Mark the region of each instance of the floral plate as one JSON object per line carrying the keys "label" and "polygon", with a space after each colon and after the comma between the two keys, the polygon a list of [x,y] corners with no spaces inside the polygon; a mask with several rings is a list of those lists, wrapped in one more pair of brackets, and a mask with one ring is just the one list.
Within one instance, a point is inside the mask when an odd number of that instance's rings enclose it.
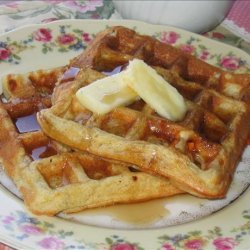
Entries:
{"label": "floral plate", "polygon": [[[250,249],[250,190],[246,188],[249,184],[250,151],[247,147],[237,172],[237,176],[244,176],[244,192],[235,200],[231,199],[229,205],[218,211],[201,218],[177,225],[154,228],[126,229],[109,228],[101,226],[92,226],[69,219],[55,217],[35,216],[28,212],[19,198],[18,198],[5,187],[8,184],[0,184],[0,199],[3,203],[0,207],[0,241],[19,249],[61,249],[114,250],[152,250],[156,249],[169,250],[185,249],[190,250],[214,249],[219,250],[229,250],[234,249],[245,250]],[[84,49],[93,38],[97,32],[113,25],[121,25],[133,28],[139,32],[153,36],[166,43],[171,44],[212,64],[231,71],[250,73],[250,59],[246,53],[238,49],[189,32],[171,27],[152,25],[141,22],[125,20],[114,21],[108,20],[104,21],[90,20],[64,20],[47,24],[27,26],[10,32],[0,37],[0,77],[8,73],[22,73],[37,69],[44,69],[67,64],[68,60],[77,55]]]}

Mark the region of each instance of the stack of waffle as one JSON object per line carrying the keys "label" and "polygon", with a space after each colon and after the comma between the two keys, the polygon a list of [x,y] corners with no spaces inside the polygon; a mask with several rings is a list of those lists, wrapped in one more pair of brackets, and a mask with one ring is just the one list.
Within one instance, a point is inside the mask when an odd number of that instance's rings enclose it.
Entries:
{"label": "stack of waffle", "polygon": [[[37,214],[53,215],[62,212],[75,212],[85,209],[121,203],[131,203],[163,197],[186,192],[196,196],[212,199],[225,197],[233,177],[234,172],[245,146],[249,131],[250,109],[249,105],[250,85],[250,75],[225,72],[177,49],[148,36],[144,36],[124,27],[112,27],[98,34],[86,50],[70,62],[67,66],[47,71],[42,70],[24,75],[8,75],[3,80],[4,95],[0,105],[1,122],[0,127],[0,159],[6,171],[20,191],[25,202],[31,211]],[[156,70],[160,75],[178,90],[185,100],[188,110],[182,121],[174,122],[160,116],[144,100],[137,100],[128,106],[121,106],[104,115],[98,115],[80,105],[75,95],[78,89],[104,77],[112,71],[122,70],[133,58],[141,59]],[[40,127],[34,131],[19,129],[18,122],[22,119],[31,119],[37,116]]]}

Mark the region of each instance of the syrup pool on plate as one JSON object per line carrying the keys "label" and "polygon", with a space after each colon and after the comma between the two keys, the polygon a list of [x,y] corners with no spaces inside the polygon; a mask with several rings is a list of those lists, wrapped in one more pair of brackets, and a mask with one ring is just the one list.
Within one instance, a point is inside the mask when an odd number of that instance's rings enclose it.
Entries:
{"label": "syrup pool on plate", "polygon": [[86,216],[98,216],[105,215],[111,216],[115,220],[122,221],[122,222],[134,225],[142,226],[146,224],[152,223],[159,220],[164,217],[168,215],[168,211],[165,207],[166,199],[158,199],[150,201],[131,204],[123,204],[117,205],[101,208],[91,209],[82,213]]}
{"label": "syrup pool on plate", "polygon": [[142,202],[131,204],[119,204],[111,206],[100,208],[90,209],[74,214],[69,214],[67,215],[62,213],[58,216],[68,219],[84,224],[107,227],[110,228],[130,229],[151,228],[159,228],[165,226],[173,225],[182,223],[178,218],[180,214],[184,213],[186,208],[191,212],[195,212],[195,210],[199,210],[202,205],[201,205],[205,200],[198,198],[192,196],[188,194],[175,195],[177,196],[158,199]]}

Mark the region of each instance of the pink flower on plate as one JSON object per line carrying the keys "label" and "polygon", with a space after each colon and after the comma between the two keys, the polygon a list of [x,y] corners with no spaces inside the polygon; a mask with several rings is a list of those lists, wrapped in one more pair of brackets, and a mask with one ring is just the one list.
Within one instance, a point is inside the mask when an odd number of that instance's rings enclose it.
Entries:
{"label": "pink flower on plate", "polygon": [[49,29],[44,28],[40,28],[40,29],[34,32],[33,35],[34,39],[41,42],[47,42],[51,41],[52,37],[51,32]]}
{"label": "pink flower on plate", "polygon": [[89,34],[90,33],[85,33],[85,31],[82,35],[82,40],[85,42],[90,42],[92,40]]}
{"label": "pink flower on plate", "polygon": [[165,43],[173,45],[171,44],[175,44],[180,37],[180,35],[178,33],[171,31],[167,32],[162,32],[161,35],[160,40]]}
{"label": "pink flower on plate", "polygon": [[[8,216],[4,217],[4,219],[2,221],[3,223],[8,224],[15,220],[16,219],[12,216]],[[1,47],[0,49],[1,50]],[[1,55],[1,52],[0,53]]]}
{"label": "pink flower on plate", "polygon": [[182,44],[181,46],[180,44],[180,49],[185,52],[191,54],[195,51],[195,47],[189,44]]}
{"label": "pink flower on plate", "polygon": [[60,44],[65,45],[69,45],[74,44],[75,40],[75,37],[73,35],[69,34],[65,34],[58,36],[58,37],[57,39]]}
{"label": "pink flower on plate", "polygon": [[47,237],[42,240],[38,242],[38,245],[47,250],[51,249],[52,250],[59,250],[63,249],[64,245],[64,243],[62,241],[55,237],[51,236],[52,237]]}
{"label": "pink flower on plate", "polygon": [[233,238],[229,237],[220,237],[216,239],[213,242],[213,244],[216,248],[216,250],[230,250],[234,249],[234,248],[237,244]]}
{"label": "pink flower on plate", "polygon": [[17,9],[18,5],[18,1],[12,1],[10,2],[9,0],[9,3],[6,3],[5,6],[11,8]]}
{"label": "pink flower on plate", "polygon": [[10,51],[8,49],[4,48],[0,48],[0,60],[4,60],[8,59],[8,58],[10,55]]}
{"label": "pink flower on plate", "polygon": [[134,246],[128,243],[118,243],[120,244],[116,244],[111,247],[111,250],[134,250],[138,249]]}
{"label": "pink flower on plate", "polygon": [[162,250],[175,250],[172,245],[168,243],[164,243],[162,246]]}
{"label": "pink flower on plate", "polygon": [[185,247],[185,249],[190,250],[198,250],[202,249],[202,248],[204,244],[204,242],[202,240],[198,239],[193,239],[191,240],[187,240],[184,245]]}
{"label": "pink flower on plate", "polygon": [[239,64],[240,62],[239,58],[237,58],[233,56],[226,56],[222,58],[220,62],[220,65],[225,68],[231,70],[235,70],[239,68]]}
{"label": "pink flower on plate", "polygon": [[210,53],[206,50],[202,51],[201,55],[198,57],[202,60],[207,60]]}
{"label": "pink flower on plate", "polygon": [[41,234],[43,231],[42,229],[36,226],[32,225],[23,225],[21,228],[22,231],[28,234],[37,235]]}

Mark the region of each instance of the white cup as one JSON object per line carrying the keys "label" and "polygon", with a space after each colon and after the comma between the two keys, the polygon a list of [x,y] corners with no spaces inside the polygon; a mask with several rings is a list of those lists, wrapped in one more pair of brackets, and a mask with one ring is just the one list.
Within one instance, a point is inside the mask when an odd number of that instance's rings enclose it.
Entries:
{"label": "white cup", "polygon": [[229,11],[232,5],[233,0],[192,0],[194,1],[186,0],[175,0],[157,1],[119,0],[113,0],[114,5],[116,9],[121,15],[123,18],[128,19],[140,20],[156,24],[164,24],[173,26],[185,29],[190,31],[199,33],[207,31],[211,29],[220,23],[224,19],[226,15]]}

